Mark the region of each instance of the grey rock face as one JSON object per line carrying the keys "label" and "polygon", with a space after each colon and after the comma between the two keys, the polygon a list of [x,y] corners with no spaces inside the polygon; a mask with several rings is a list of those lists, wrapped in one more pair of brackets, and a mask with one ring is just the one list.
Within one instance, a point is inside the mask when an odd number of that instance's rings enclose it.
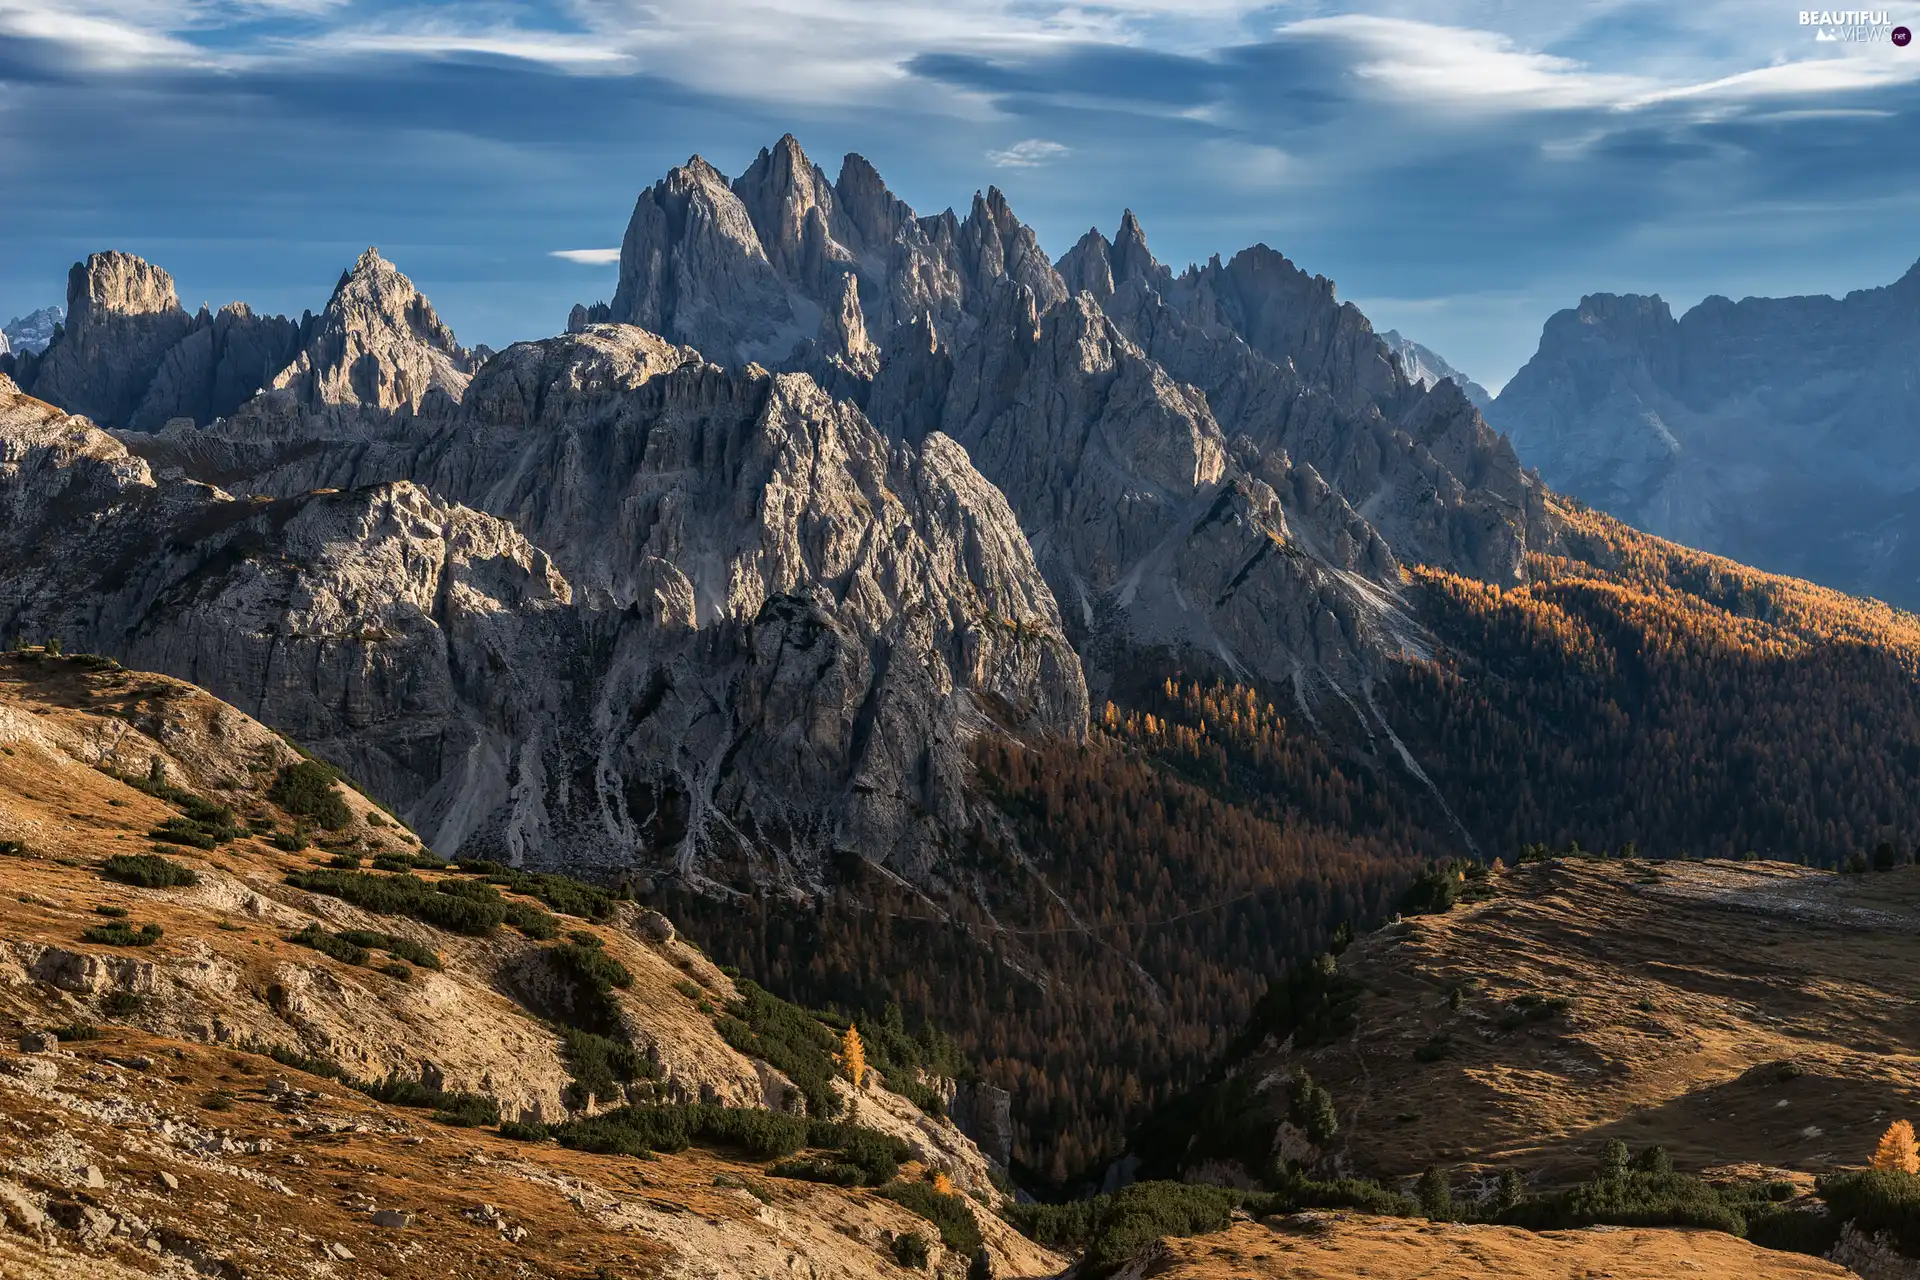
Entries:
{"label": "grey rock face", "polygon": [[428,395],[438,392],[455,401],[464,393],[473,361],[410,280],[370,247],[340,279],[324,312],[302,331],[300,352],[273,380],[272,386],[289,390],[304,407],[343,406],[388,410],[403,407],[418,409]]}
{"label": "grey rock face", "polygon": [[1444,379],[1450,379],[1458,385],[1473,405],[1484,416],[1491,410],[1492,396],[1483,386],[1459,371],[1433,350],[1392,329],[1381,335],[1381,339],[1400,360],[1402,369],[1408,379],[1428,389]]}
{"label": "grey rock face", "polygon": [[[274,394],[208,433],[228,465],[250,459],[286,496],[238,500],[200,482],[162,480],[108,435],[15,398],[0,424],[0,544],[27,554],[0,594],[6,617],[181,675],[255,709],[402,803],[434,846],[579,867],[675,857],[697,878],[703,852],[720,848],[770,858],[769,874],[805,881],[835,849],[853,848],[925,876],[943,833],[966,825],[965,741],[995,722],[1072,735],[1084,729],[1088,702],[1077,659],[1010,509],[949,439],[894,443],[803,376],[725,371],[636,328],[605,326],[501,353],[478,375],[460,411],[370,445],[354,417],[308,415],[306,438],[282,437],[269,416],[291,402]],[[349,492],[313,492],[294,455],[328,456],[352,457]],[[442,496],[458,491],[503,515],[485,514]],[[152,441],[158,455],[186,433],[177,427]]]}
{"label": "grey rock face", "polygon": [[70,271],[67,323],[53,334],[40,354],[17,357],[15,371],[20,385],[34,395],[108,425],[149,431],[178,416],[204,423],[231,412],[268,383],[296,352],[300,326],[283,318],[257,316],[243,304],[231,304],[216,314],[189,315],[179,307],[172,280],[165,271],[129,254],[110,252],[91,256]]}
{"label": "grey rock face", "polygon": [[1878,595],[1908,607],[1920,606],[1920,465],[1920,397],[1916,397],[1913,353],[1920,344],[1920,265],[1893,285],[1834,297],[1706,299],[1677,320],[1659,297],[1593,295],[1547,321],[1538,351],[1497,397],[1491,417],[1548,482],[1646,530],[1765,568],[1811,578],[1849,592]]}
{"label": "grey rock face", "polygon": [[83,263],[75,263],[69,275],[66,323],[57,339],[38,357],[19,366],[23,385],[33,394],[100,421],[119,425],[129,420],[139,406],[166,352],[188,334],[194,319],[179,306],[171,276],[132,255],[110,252],[92,255]]}
{"label": "grey rock face", "polygon": [[1331,688],[1358,714],[1384,664],[1427,644],[1401,588],[1401,563],[1424,561],[1503,583],[1522,577],[1526,549],[1551,537],[1539,489],[1452,382],[1421,386],[1328,283],[1262,247],[1176,275],[1155,261],[1130,213],[1112,242],[1093,232],[1054,266],[996,190],[975,197],[967,215],[917,216],[855,155],[832,184],[788,137],[731,182],[697,157],[642,194],[627,232],[614,302],[574,308],[564,336],[512,346],[476,367],[405,278],[369,250],[298,336],[298,350],[270,387],[212,423],[108,435],[20,401],[0,425],[0,549],[22,567],[0,586],[0,622],[191,678],[330,756],[400,808],[437,848],[552,864],[653,868],[699,883],[711,852],[747,860],[757,881],[811,885],[830,855],[852,849],[928,885],[971,820],[967,743],[1005,728],[1078,735],[1095,689],[1164,658],[1293,689],[1305,705]]}

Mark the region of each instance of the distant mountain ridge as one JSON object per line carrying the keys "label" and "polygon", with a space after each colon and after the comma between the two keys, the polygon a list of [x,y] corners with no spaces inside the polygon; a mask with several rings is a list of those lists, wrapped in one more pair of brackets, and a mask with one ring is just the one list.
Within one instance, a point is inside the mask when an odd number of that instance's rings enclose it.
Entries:
{"label": "distant mountain ridge", "polygon": [[1484,387],[1455,368],[1435,351],[1393,330],[1389,330],[1380,337],[1400,360],[1407,377],[1421,385],[1430,387],[1442,379],[1450,379],[1460,386],[1474,406],[1485,416],[1489,411],[1494,397]]}
{"label": "distant mountain ridge", "polygon": [[1594,294],[1548,320],[1536,355],[1506,384],[1488,416],[1548,483],[1650,532],[1760,566],[1920,608],[1920,382],[1920,263],[1892,285],[1832,297],[1706,299],[1677,320],[1659,296]]}
{"label": "distant mountain ridge", "polygon": [[40,352],[51,341],[55,329],[63,319],[63,310],[57,306],[49,306],[12,319],[0,328],[0,354],[11,352]]}

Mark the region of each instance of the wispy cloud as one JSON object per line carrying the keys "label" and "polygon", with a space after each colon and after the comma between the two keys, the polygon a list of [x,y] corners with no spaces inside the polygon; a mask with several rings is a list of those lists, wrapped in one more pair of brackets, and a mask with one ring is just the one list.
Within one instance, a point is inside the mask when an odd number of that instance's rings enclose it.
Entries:
{"label": "wispy cloud", "polygon": [[618,262],[621,250],[617,247],[606,248],[572,249],[550,251],[549,256],[585,265],[606,265]]}
{"label": "wispy cloud", "polygon": [[1017,142],[1006,148],[989,150],[985,153],[988,160],[996,166],[1018,168],[1033,168],[1049,164],[1065,158],[1071,153],[1069,147],[1054,141],[1037,138],[1031,138]]}

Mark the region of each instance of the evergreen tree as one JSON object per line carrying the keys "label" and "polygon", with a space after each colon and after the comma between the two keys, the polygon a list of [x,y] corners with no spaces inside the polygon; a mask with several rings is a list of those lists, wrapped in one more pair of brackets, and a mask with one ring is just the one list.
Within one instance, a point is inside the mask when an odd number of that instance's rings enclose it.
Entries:
{"label": "evergreen tree", "polygon": [[995,1280],[995,1273],[991,1255],[984,1245],[976,1249],[966,1273],[966,1280]]}
{"label": "evergreen tree", "polygon": [[1666,1149],[1659,1145],[1652,1145],[1642,1150],[1634,1159],[1632,1167],[1637,1171],[1650,1174],[1662,1175],[1673,1173],[1672,1159]]}
{"label": "evergreen tree", "polygon": [[1628,1170],[1630,1162],[1628,1149],[1623,1141],[1616,1139],[1610,1139],[1602,1146],[1599,1164],[1599,1177],[1606,1179],[1617,1179],[1623,1177]]}
{"label": "evergreen tree", "polygon": [[1497,1215],[1504,1212],[1518,1204],[1524,1193],[1524,1182],[1519,1172],[1513,1168],[1502,1169],[1497,1182],[1492,1203],[1493,1212]]}
{"label": "evergreen tree", "polygon": [[1423,1214],[1432,1221],[1450,1221],[1454,1217],[1450,1181],[1447,1174],[1437,1166],[1429,1166],[1418,1181],[1416,1195]]}

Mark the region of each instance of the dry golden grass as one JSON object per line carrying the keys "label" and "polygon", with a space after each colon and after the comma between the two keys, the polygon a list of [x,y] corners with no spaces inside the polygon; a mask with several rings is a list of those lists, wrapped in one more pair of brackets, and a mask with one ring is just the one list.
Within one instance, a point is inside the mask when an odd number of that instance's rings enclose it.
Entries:
{"label": "dry golden grass", "polygon": [[1507,1227],[1450,1225],[1340,1214],[1308,1214],[1260,1225],[1245,1222],[1215,1235],[1167,1242],[1160,1258],[1128,1274],[1128,1280],[1466,1280],[1804,1280],[1853,1275],[1843,1267],[1807,1256],[1763,1250],[1734,1237],[1715,1232],[1635,1228],[1533,1233]]}
{"label": "dry golden grass", "polygon": [[[1523,1167],[1550,1180],[1583,1175],[1604,1139],[1666,1146],[1683,1170],[1736,1165],[1808,1173],[1863,1164],[1890,1120],[1920,1112],[1920,1023],[1915,1023],[1911,976],[1920,965],[1920,868],[1846,877],[1775,863],[1714,862],[1642,864],[1565,859],[1499,875],[1494,899],[1407,921],[1361,940],[1342,959],[1342,969],[1365,984],[1353,1033],[1302,1055],[1269,1053],[1258,1066],[1269,1073],[1306,1066],[1338,1101],[1344,1130],[1340,1152],[1354,1168],[1387,1176],[1415,1173],[1429,1164]],[[1568,1001],[1564,1014],[1534,1023],[1505,1027],[1526,998]],[[1421,1062],[1414,1051],[1445,1036],[1445,1056]]]}

